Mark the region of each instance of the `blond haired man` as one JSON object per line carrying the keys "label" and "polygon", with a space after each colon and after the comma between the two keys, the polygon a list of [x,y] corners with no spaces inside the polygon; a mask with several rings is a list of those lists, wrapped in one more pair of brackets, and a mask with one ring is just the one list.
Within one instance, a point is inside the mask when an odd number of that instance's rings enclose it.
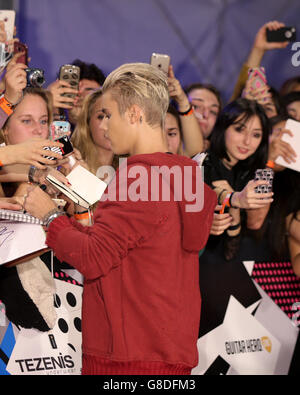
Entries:
{"label": "blond haired man", "polygon": [[[114,191],[105,199],[101,199],[94,215],[94,225],[85,228],[61,213],[53,213],[54,206],[48,196],[38,188],[30,189],[26,202],[26,210],[40,218],[46,218],[48,222],[47,244],[52,248],[59,259],[72,265],[85,276],[82,321],[83,347],[83,374],[189,374],[198,361],[197,342],[200,314],[200,294],[198,276],[198,251],[204,247],[208,237],[217,196],[201,180],[196,162],[184,157],[167,153],[163,130],[163,124],[169,101],[166,77],[150,65],[136,63],[121,66],[108,76],[103,87],[103,112],[105,116],[106,133],[116,154],[130,154],[126,166],[121,165],[109,187]],[[198,197],[191,190],[198,192],[202,199],[201,205],[193,206]]]}

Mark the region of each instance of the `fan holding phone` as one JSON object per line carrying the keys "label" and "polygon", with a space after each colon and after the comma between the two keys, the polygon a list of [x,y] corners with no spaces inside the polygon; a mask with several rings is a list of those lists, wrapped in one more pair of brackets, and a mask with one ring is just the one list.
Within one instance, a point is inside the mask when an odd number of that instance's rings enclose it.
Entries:
{"label": "fan holding phone", "polygon": [[[240,96],[245,87],[246,82],[249,75],[249,69],[259,69],[261,74],[265,74],[265,70],[260,69],[262,60],[265,54],[270,50],[285,49],[296,36],[296,31],[293,27],[287,28],[284,23],[274,20],[276,21],[269,21],[259,28],[255,36],[253,44],[247,58],[240,71],[238,79],[234,89],[233,95],[231,96],[230,101],[234,100]],[[279,109],[277,103],[279,100],[275,90],[268,87],[272,96],[272,100],[267,100],[267,104],[264,105],[266,113],[269,118],[279,114]],[[254,99],[254,92],[249,93],[249,84],[246,88],[247,92],[243,96],[252,100]],[[292,37],[285,37],[282,32],[289,31],[292,33]]]}
{"label": "fan holding phone", "polygon": [[61,66],[58,75],[58,79],[49,85],[48,88],[53,96],[54,115],[55,119],[62,119],[61,115],[64,114],[64,110],[67,110],[68,118],[72,126],[72,130],[75,128],[82,108],[84,98],[91,93],[100,89],[104,83],[105,77],[101,69],[100,69],[94,64],[87,63],[77,59],[70,64],[65,64]]}
{"label": "fan holding phone", "polygon": [[242,96],[250,100],[255,100],[263,107],[268,118],[274,117],[282,113],[282,105],[280,97],[276,90],[268,85],[266,76],[266,72],[264,67],[254,67],[248,69],[248,78],[246,82],[245,87],[243,91]]}
{"label": "fan holding phone", "polygon": [[243,93],[243,97],[251,100],[255,100],[261,104],[265,104],[268,100],[273,99],[269,91],[269,87],[267,83],[266,75],[264,67],[257,67],[255,68],[250,68],[248,71],[248,78]]}

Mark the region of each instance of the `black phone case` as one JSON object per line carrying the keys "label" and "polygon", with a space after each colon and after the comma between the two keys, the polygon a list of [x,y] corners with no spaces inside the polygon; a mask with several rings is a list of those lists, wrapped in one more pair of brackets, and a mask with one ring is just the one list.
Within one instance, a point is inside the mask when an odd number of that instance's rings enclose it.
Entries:
{"label": "black phone case", "polygon": [[[54,152],[61,154],[64,158],[64,156],[69,154],[73,152],[73,146],[71,142],[70,141],[68,136],[64,136],[54,141],[58,141],[63,144],[63,147],[59,148],[60,147],[45,147],[44,149],[51,152],[51,151]],[[56,158],[49,156],[45,156],[46,159],[52,160],[56,160]]]}
{"label": "black phone case", "polygon": [[296,28],[294,27],[283,27],[277,30],[271,30],[267,29],[266,32],[267,41],[270,42],[283,42],[287,41],[292,42],[296,41]]}
{"label": "black phone case", "polygon": [[63,144],[63,147],[61,148],[60,149],[62,153],[62,156],[64,156],[68,154],[73,152],[73,146],[71,142],[70,141],[68,136],[64,136],[56,140]]}

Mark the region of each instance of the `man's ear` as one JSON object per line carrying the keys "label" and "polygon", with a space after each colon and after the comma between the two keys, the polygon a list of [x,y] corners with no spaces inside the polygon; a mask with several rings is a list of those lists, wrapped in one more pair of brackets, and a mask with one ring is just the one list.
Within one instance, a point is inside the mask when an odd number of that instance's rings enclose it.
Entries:
{"label": "man's ear", "polygon": [[143,120],[143,112],[141,108],[137,105],[133,105],[128,109],[128,113],[129,121],[132,125],[135,124],[141,124]]}

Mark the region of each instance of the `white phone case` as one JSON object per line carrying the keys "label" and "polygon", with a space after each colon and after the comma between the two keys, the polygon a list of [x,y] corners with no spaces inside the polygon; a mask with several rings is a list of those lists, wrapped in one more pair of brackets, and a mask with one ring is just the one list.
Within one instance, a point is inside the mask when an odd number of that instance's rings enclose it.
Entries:
{"label": "white phone case", "polygon": [[0,10],[0,21],[4,21],[6,33],[7,35],[7,41],[13,39],[14,28],[15,24],[15,11],[13,10]]}
{"label": "white phone case", "polygon": [[155,67],[159,69],[165,73],[168,74],[168,70],[170,63],[170,56],[165,54],[152,53],[150,64]]}

